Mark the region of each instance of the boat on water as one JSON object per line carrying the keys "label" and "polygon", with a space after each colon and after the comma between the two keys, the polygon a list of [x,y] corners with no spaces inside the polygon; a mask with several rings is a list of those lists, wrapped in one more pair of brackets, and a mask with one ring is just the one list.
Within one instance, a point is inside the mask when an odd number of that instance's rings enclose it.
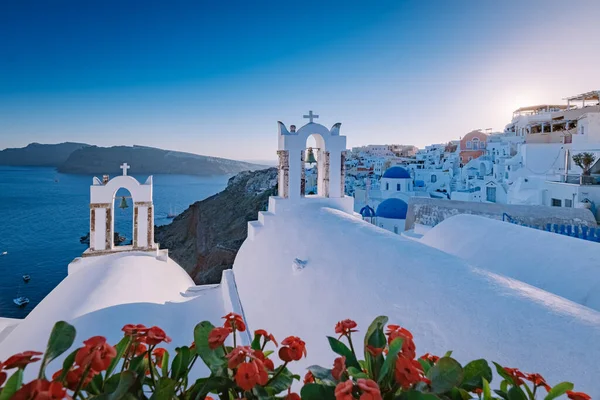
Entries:
{"label": "boat on water", "polygon": [[3,256],[8,254],[8,252],[6,251],[2,252],[1,255],[3,255]]}
{"label": "boat on water", "polygon": [[30,275],[26,274],[25,273],[22,277],[24,282],[29,282],[31,278]]}
{"label": "boat on water", "polygon": [[30,301],[27,297],[21,296],[14,299],[13,300],[13,301],[17,306],[22,307],[28,304]]}
{"label": "boat on water", "polygon": [[178,214],[174,213],[172,207],[170,207],[170,209],[168,213],[167,214],[167,218],[170,219],[174,219],[177,215]]}

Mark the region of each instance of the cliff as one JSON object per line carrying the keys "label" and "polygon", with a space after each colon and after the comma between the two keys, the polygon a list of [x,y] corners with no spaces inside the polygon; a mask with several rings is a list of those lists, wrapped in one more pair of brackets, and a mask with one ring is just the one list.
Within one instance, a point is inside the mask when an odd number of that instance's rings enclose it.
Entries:
{"label": "cliff", "polygon": [[233,174],[243,171],[259,169],[263,167],[255,164],[215,157],[204,156],[187,153],[140,146],[116,146],[108,148],[93,146],[75,150],[62,165],[58,166],[58,172],[81,174],[111,174],[120,173],[119,167],[124,161],[133,167],[130,173],[141,174],[176,174],[199,175],[204,176]]}
{"label": "cliff", "polygon": [[0,151],[0,165],[21,166],[32,166],[55,167],[64,163],[73,152],[88,146],[87,144],[79,143],[66,142],[58,144],[46,144],[32,143],[25,147],[21,148],[10,148]]}
{"label": "cliff", "polygon": [[232,267],[236,254],[247,235],[247,221],[257,220],[258,212],[266,210],[269,196],[276,194],[277,171],[276,167],[252,172],[243,172],[231,178],[225,190],[207,199],[195,203],[166,226],[157,227],[155,231],[155,240],[163,248],[168,248],[170,257],[185,269],[197,284],[218,283],[221,277],[221,272]]}

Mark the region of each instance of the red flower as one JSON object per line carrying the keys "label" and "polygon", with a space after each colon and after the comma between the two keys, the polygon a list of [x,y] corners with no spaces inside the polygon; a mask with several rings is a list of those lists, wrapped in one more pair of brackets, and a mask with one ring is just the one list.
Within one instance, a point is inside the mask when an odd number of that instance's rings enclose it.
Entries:
{"label": "red flower", "polygon": [[402,347],[401,351],[403,356],[410,359],[414,359],[416,356],[416,348],[413,340],[413,336],[410,331],[397,325],[388,325],[388,332],[385,333],[388,335],[388,345],[395,339],[399,337],[403,339]]}
{"label": "red flower", "polygon": [[307,353],[306,351],[305,342],[299,338],[294,336],[289,336],[280,343],[284,346],[279,351],[279,356],[283,361],[288,362],[293,361],[297,361],[301,359],[303,355],[306,357]]}
{"label": "red flower", "polygon": [[315,382],[315,378],[311,371],[308,371],[305,376],[304,379],[303,384],[305,385],[309,383],[313,383]]}
{"label": "red flower", "polygon": [[[132,355],[139,356],[147,352],[147,346],[142,343],[132,343],[130,346],[128,351],[129,355]],[[127,356],[127,352],[123,354],[123,358]]]}
{"label": "red flower", "polygon": [[265,338],[265,343],[269,341],[271,341],[276,345],[274,346],[278,347],[278,343],[277,342],[272,334],[268,334],[265,330],[260,329],[255,331],[255,335],[257,336],[261,336]]}
{"label": "red flower", "polygon": [[340,334],[340,338],[343,336],[350,336],[351,332],[356,332],[358,331],[353,329],[357,327],[357,323],[355,321],[348,319],[347,319],[337,323],[335,327],[335,333]]}
{"label": "red flower", "polygon": [[226,357],[229,361],[228,362],[228,368],[233,369],[242,363],[245,362],[247,357],[252,357],[253,353],[252,354],[252,349],[248,346],[237,346],[236,348],[232,349],[232,351],[227,354]]}
{"label": "red flower", "polygon": [[40,360],[40,357],[35,357],[43,354],[42,352],[30,351],[26,351],[21,353],[16,354],[10,357],[2,364],[4,369],[7,370],[11,369],[16,368],[24,369],[29,363],[32,363]]}
{"label": "red flower", "polygon": [[407,389],[414,384],[422,380],[422,375],[423,373],[422,368],[418,361],[405,358],[406,357],[398,357],[396,361],[395,370],[395,378],[397,382],[401,385],[403,389]]}
{"label": "red flower", "polygon": [[7,378],[7,374],[6,373],[1,371],[2,367],[2,364],[0,364],[0,387],[2,387]]}
{"label": "red flower", "polygon": [[345,366],[346,357],[342,356],[337,358],[334,361],[334,366],[332,370],[332,375],[335,379],[339,381],[346,370],[346,364]]}
{"label": "red flower", "polygon": [[122,329],[122,330],[125,334],[125,336],[130,336],[134,337],[146,335],[146,332],[147,334],[149,328],[142,324],[126,324]]}
{"label": "red flower", "polygon": [[380,390],[378,384],[372,380],[368,379],[358,379],[357,382],[358,387],[364,392],[360,397],[360,400],[382,400]]}
{"label": "red flower", "polygon": [[[74,391],[76,389],[85,369],[84,367],[77,367],[68,371],[65,378],[65,387],[69,389]],[[90,369],[87,375],[82,384],[82,389],[86,387],[91,381],[96,374],[96,372]],[[59,378],[63,371],[62,369],[55,372],[52,376],[52,380],[55,381]]]}
{"label": "red flower", "polygon": [[298,394],[294,393],[291,392],[291,388],[288,388],[288,393],[284,399],[285,400],[301,400],[301,398]]}
{"label": "red flower", "polygon": [[162,363],[164,356],[165,352],[166,354],[166,349],[162,348],[156,348],[158,349],[154,349],[152,353],[154,355],[155,359],[155,365],[156,365],[160,368],[162,368]]}
{"label": "red flower", "polygon": [[591,400],[591,397],[585,393],[581,392],[567,391],[566,393],[569,399],[574,400]]}
{"label": "red flower", "polygon": [[267,369],[272,371],[275,369],[273,361],[265,356],[263,352],[259,350],[254,350],[253,353],[254,357],[262,362]]}
{"label": "red flower", "polygon": [[63,399],[68,398],[66,390],[61,384],[60,382],[50,382],[44,379],[36,379],[21,387],[11,398],[13,400],[20,400],[37,399],[42,400]]}
{"label": "red flower", "polygon": [[369,345],[367,345],[366,349],[373,357],[377,357],[383,353],[384,349],[385,348],[379,348]]}
{"label": "red flower", "polygon": [[268,380],[268,375],[264,367],[261,362],[257,360],[253,360],[252,362],[247,362],[241,363],[238,367],[236,372],[235,377],[236,384],[244,390],[247,391],[251,390],[256,384],[265,385]]}
{"label": "red flower", "polygon": [[222,318],[226,320],[223,326],[227,328],[231,327],[234,331],[235,330],[242,332],[246,330],[246,326],[244,322],[242,317],[238,314],[232,313],[230,313],[223,317]]}
{"label": "red flower", "polygon": [[148,330],[144,339],[145,343],[149,345],[156,345],[162,342],[169,343],[171,342],[171,338],[167,336],[165,332],[160,327],[154,326]]}
{"label": "red flower", "polygon": [[483,390],[479,388],[476,388],[472,390],[472,392],[479,396],[481,396],[483,394]]}
{"label": "red flower", "polygon": [[430,353],[426,353],[420,357],[420,359],[428,361],[432,363],[436,363],[439,359],[439,357],[434,355],[428,354]]}
{"label": "red flower", "polygon": [[551,388],[546,382],[544,378],[538,373],[534,373],[530,374],[526,374],[524,378],[530,381],[536,386],[541,386],[545,388],[548,392],[552,389]]}
{"label": "red flower", "polygon": [[85,346],[79,349],[75,357],[75,361],[79,366],[86,367],[88,364],[91,365],[91,369],[98,372],[106,370],[117,353],[115,348],[106,343],[106,338],[101,336],[95,336],[83,342]]}
{"label": "red flower", "polygon": [[525,378],[525,375],[520,371],[516,368],[513,368],[503,367],[506,373],[507,373],[512,376],[513,382],[514,384],[518,386],[523,384],[524,383],[522,379],[520,378]]}
{"label": "red flower", "polygon": [[335,399],[338,400],[353,400],[353,397],[352,392],[354,388],[352,380],[348,380],[340,383],[336,386],[335,391]]}
{"label": "red flower", "polygon": [[208,340],[209,348],[213,350],[217,348],[222,346],[227,338],[231,332],[231,329],[227,327],[216,327],[209,333]]}

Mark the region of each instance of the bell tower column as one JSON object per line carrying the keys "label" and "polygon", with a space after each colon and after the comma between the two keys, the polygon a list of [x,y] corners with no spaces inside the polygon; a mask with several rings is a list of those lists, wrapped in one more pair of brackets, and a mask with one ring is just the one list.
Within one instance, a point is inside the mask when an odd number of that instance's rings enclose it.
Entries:
{"label": "bell tower column", "polygon": [[346,160],[346,152],[342,150],[341,155],[341,169],[340,184],[340,188],[341,192],[340,193],[340,197],[344,197],[345,195],[345,182],[346,168],[345,164]]}
{"label": "bell tower column", "polygon": [[330,151],[322,151],[323,159],[323,163],[322,169],[324,173],[322,182],[323,192],[323,197],[329,197],[330,191]]}
{"label": "bell tower column", "polygon": [[277,153],[279,157],[278,176],[278,195],[283,198],[288,198],[289,194],[289,151],[285,150],[278,150]]}
{"label": "bell tower column", "polygon": [[301,178],[300,184],[301,182],[300,191],[300,196],[303,197],[306,195],[306,180],[305,159],[305,150],[301,150],[300,157]]}

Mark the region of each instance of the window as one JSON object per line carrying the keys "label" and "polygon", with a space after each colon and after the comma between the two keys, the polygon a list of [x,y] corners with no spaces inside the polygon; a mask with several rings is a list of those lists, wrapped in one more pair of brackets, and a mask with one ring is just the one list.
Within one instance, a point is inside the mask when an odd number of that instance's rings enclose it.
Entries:
{"label": "window", "polygon": [[562,207],[562,201],[559,199],[552,198],[551,201],[551,206],[558,207]]}
{"label": "window", "polygon": [[481,141],[479,145],[480,150],[481,149],[485,149],[486,147],[486,145],[485,141]]}
{"label": "window", "polygon": [[401,189],[401,184],[397,184],[397,191],[400,191]]}
{"label": "window", "polygon": [[398,226],[394,226],[394,230],[393,228],[395,234],[398,234]]}
{"label": "window", "polygon": [[385,189],[385,190],[389,190],[389,183],[386,182]]}
{"label": "window", "polygon": [[467,149],[471,149],[472,148],[472,144],[471,141],[467,141],[466,143],[466,147]]}
{"label": "window", "polygon": [[581,126],[581,133],[583,136],[584,132],[584,126]]}
{"label": "window", "polygon": [[486,197],[487,201],[496,203],[496,187],[486,187]]}
{"label": "window", "polygon": [[431,182],[434,183],[437,181],[437,176],[435,175],[431,175]]}
{"label": "window", "polygon": [[565,199],[565,207],[567,207],[571,208],[572,206],[572,200],[570,199]]}
{"label": "window", "polygon": [[505,172],[505,179],[508,179],[509,177],[509,176],[508,172]]}

